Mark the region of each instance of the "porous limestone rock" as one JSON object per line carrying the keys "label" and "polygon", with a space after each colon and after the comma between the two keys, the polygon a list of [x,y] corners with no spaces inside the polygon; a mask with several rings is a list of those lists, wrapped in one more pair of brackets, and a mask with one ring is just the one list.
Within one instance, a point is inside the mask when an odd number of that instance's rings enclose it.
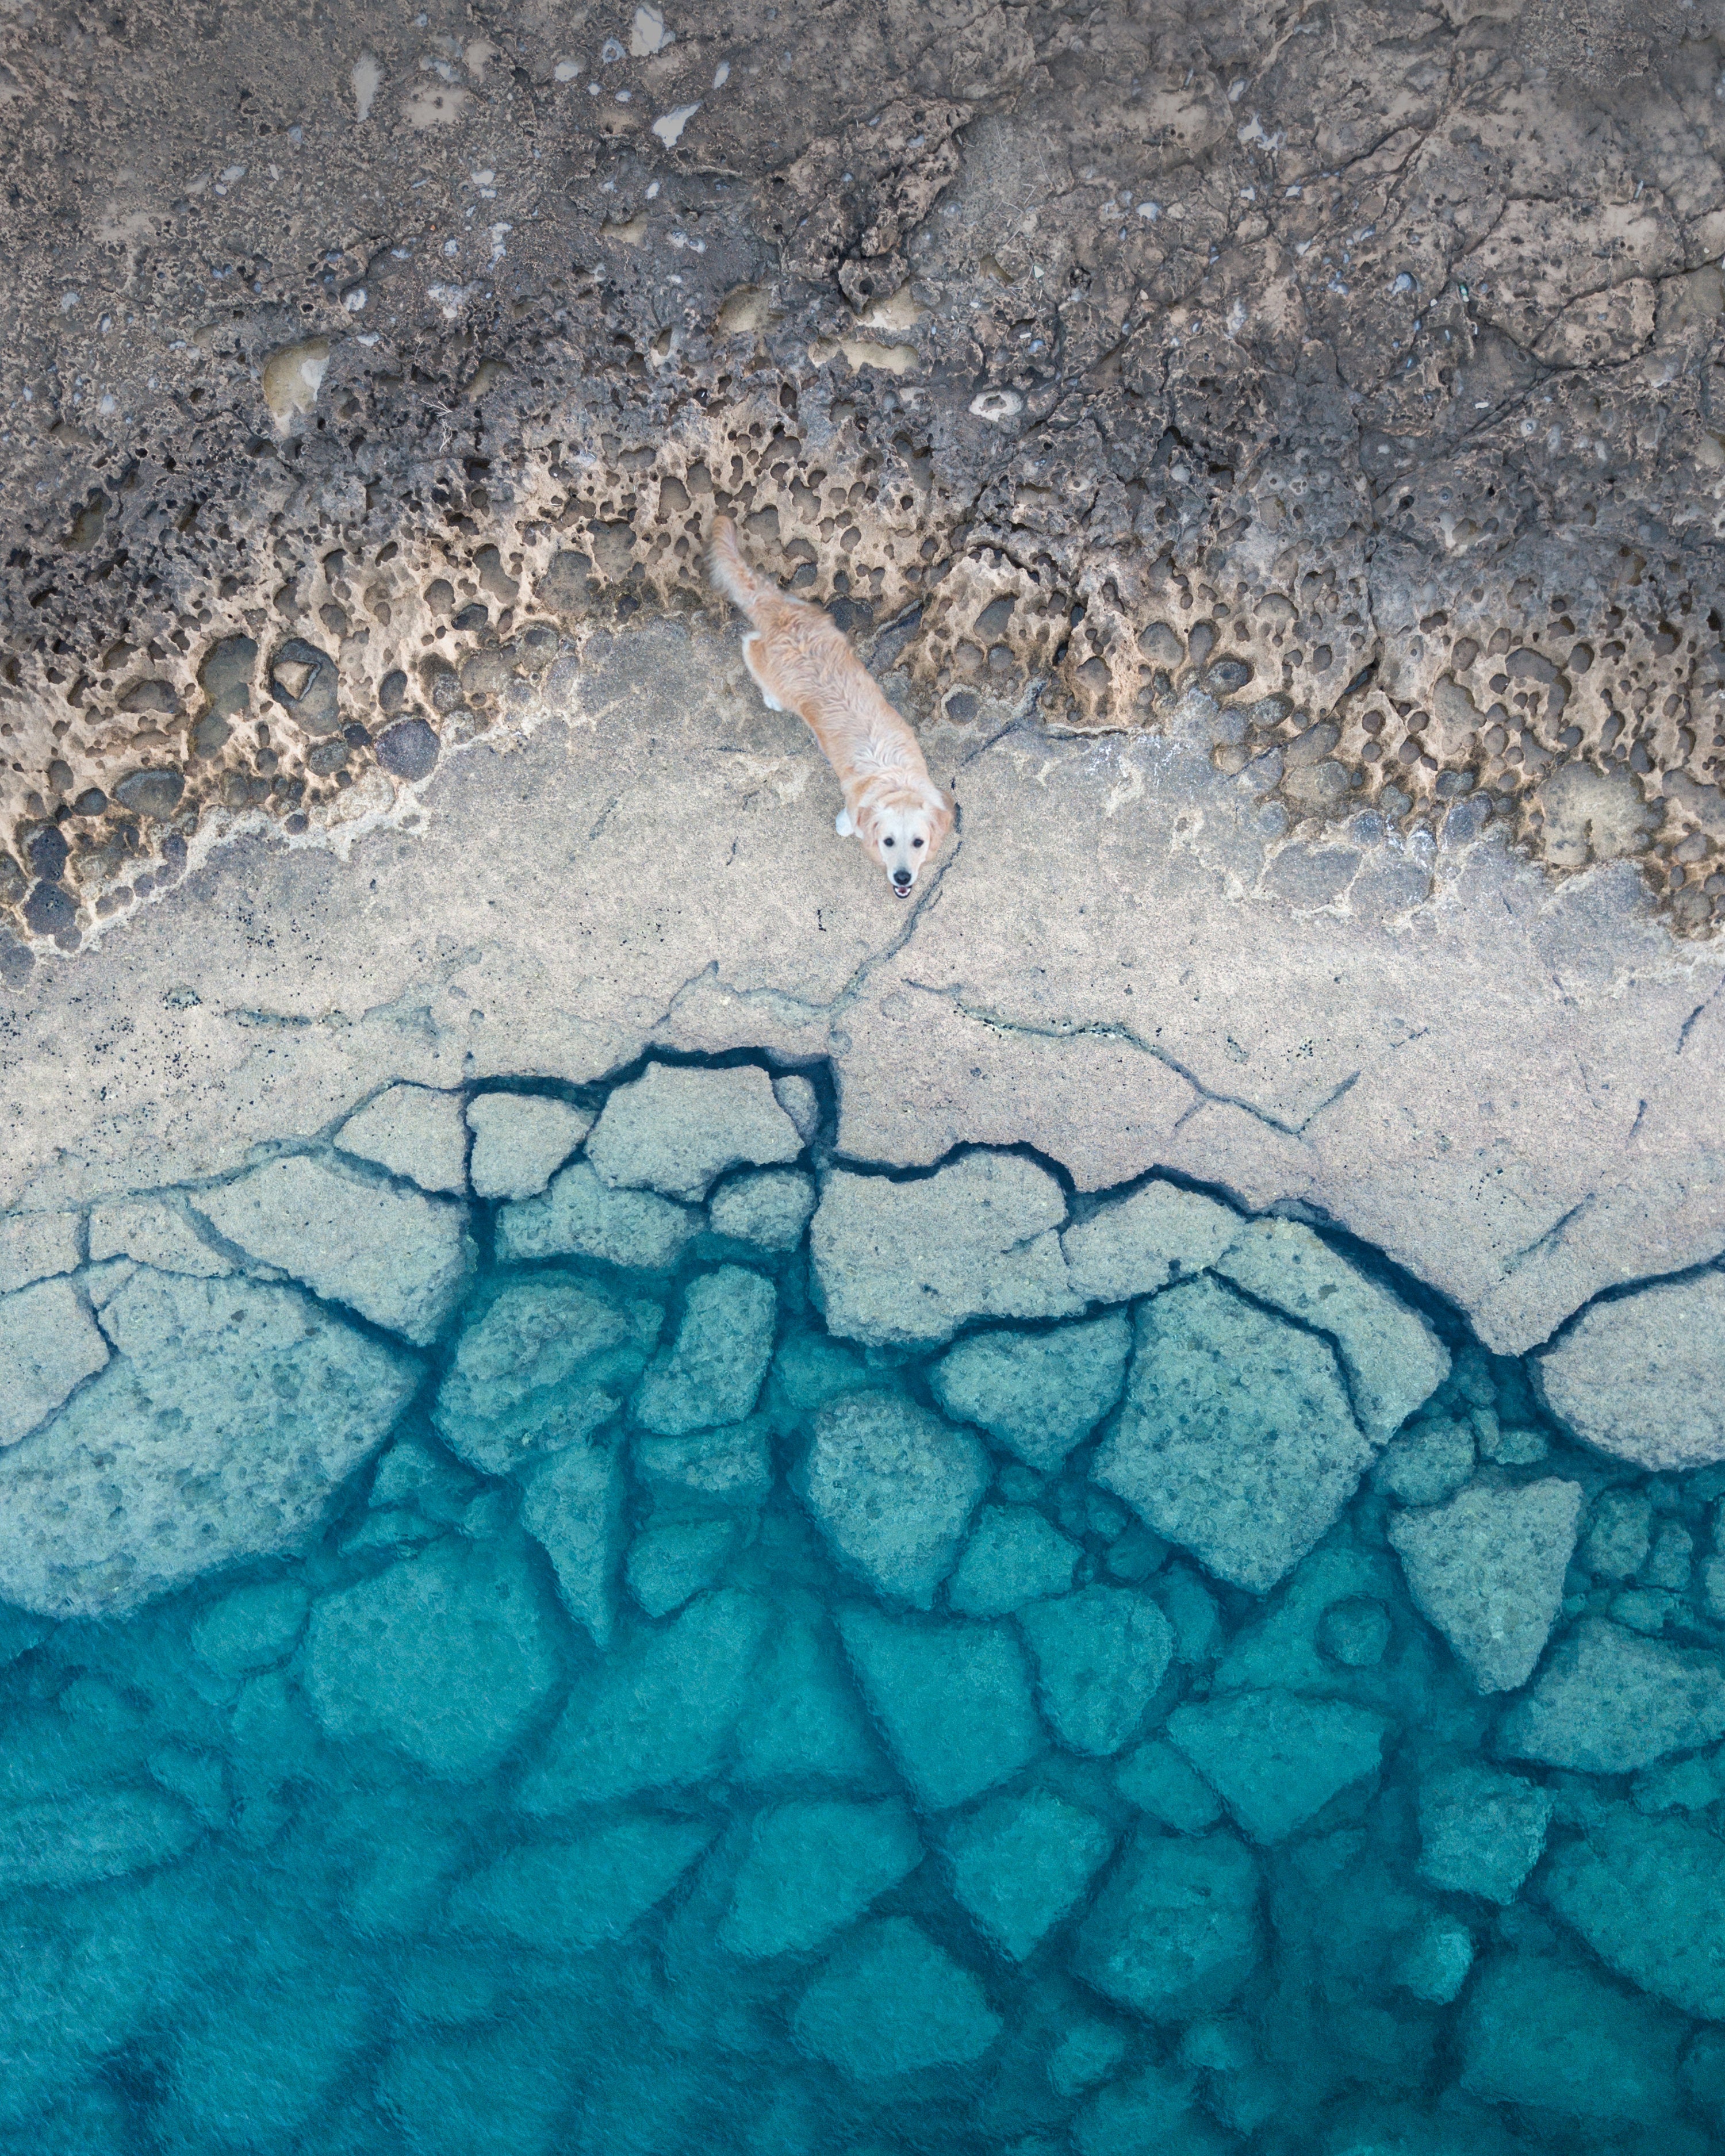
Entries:
{"label": "porous limestone rock", "polygon": [[1214,1269],[1245,1291],[1335,1338],[1360,1425],[1374,1441],[1386,1440],[1448,1376],[1450,1355],[1423,1318],[1333,1251],[1309,1227],[1291,1220],[1267,1219],[1248,1223],[1214,1262]]}
{"label": "porous limestone rock", "polygon": [[1424,1876],[1445,1892],[1471,1893],[1507,1906],[1512,1900],[1542,1854],[1554,1802],[1550,1792],[1524,1777],[1471,1763],[1420,1777],[1419,1815],[1422,1851],[1420,1869]]}
{"label": "porous limestone rock", "polygon": [[1173,1655],[1173,1632],[1162,1610],[1148,1596],[1130,1589],[1096,1584],[1060,1598],[1032,1604],[1019,1611],[1018,1621],[1037,1665],[1039,1702],[1055,1734],[1072,1750],[1104,1757],[1120,1749],[1134,1735]]}
{"label": "porous limestone rock", "polygon": [[475,1254],[463,1208],[371,1182],[308,1158],[295,1156],[270,1162],[228,1184],[198,1194],[194,1206],[220,1234],[252,1258],[279,1268],[326,1298],[341,1301],[418,1345],[429,1344],[453,1311],[473,1270]]}
{"label": "porous limestone rock", "polygon": [[1373,1448],[1356,1424],[1328,1343],[1257,1310],[1214,1280],[1202,1278],[1170,1289],[1142,1305],[1137,1317],[1134,1360],[1118,1424],[1098,1451],[1093,1477],[1132,1504],[1158,1533],[1193,1550],[1209,1570],[1231,1583],[1260,1593],[1274,1584],[1335,1522],[1373,1456]]}
{"label": "porous limestone rock", "polygon": [[588,1283],[553,1274],[512,1282],[464,1329],[433,1409],[434,1424],[454,1452],[484,1473],[499,1476],[546,1453],[582,1442],[620,1411],[654,1348],[664,1316],[659,1304],[640,1298],[617,1299]]}
{"label": "porous limestone rock", "polygon": [[1475,1434],[1469,1424],[1443,1417],[1414,1423],[1386,1445],[1373,1472],[1373,1486],[1399,1502],[1412,1506],[1434,1505],[1454,1496],[1471,1477],[1476,1463]]}
{"label": "porous limestone rock", "polygon": [[1645,1991],[1693,2016],[1725,2022],[1725,1871],[1717,1836],[1702,1825],[1671,1818],[1649,1819],[1635,1806],[1611,1803],[1601,1808],[1584,1835],[1555,1849],[1540,1881],[1543,1897],[1608,1965]]}
{"label": "porous limestone rock", "polygon": [[66,1211],[14,1212],[0,1214],[0,1295],[8,1294],[34,1282],[73,1271],[80,1261],[78,1214]]}
{"label": "porous limestone rock", "polygon": [[813,1178],[799,1170],[767,1168],[733,1177],[713,1192],[707,1208],[713,1232],[775,1252],[795,1249],[814,1209],[817,1196]]}
{"label": "porous limestone rock", "polygon": [[588,1160],[580,1158],[562,1170],[543,1194],[501,1208],[496,1221],[496,1254],[506,1264],[567,1255],[593,1258],[624,1269],[652,1271],[670,1270],[701,1224],[700,1214],[686,1206],[648,1192],[610,1188]]}
{"label": "porous limestone rock", "polygon": [[499,1091],[480,1094],[468,1102],[465,1120],[474,1138],[468,1172],[474,1194],[485,1199],[522,1200],[543,1192],[551,1177],[572,1154],[595,1121],[592,1113],[553,1096]]}
{"label": "porous limestone rock", "polygon": [[876,1391],[840,1395],[819,1410],[809,1447],[792,1476],[793,1486],[837,1556],[878,1592],[928,1609],[936,1589],[951,1568],[967,1524],[990,1478],[986,1454],[973,1435],[953,1429],[904,1394]]}
{"label": "porous limestone rock", "polygon": [[1389,1723],[1378,1713],[1343,1701],[1312,1701],[1283,1691],[1236,1692],[1204,1701],[1183,1702],[1168,1718],[1168,1737],[1217,1792],[1248,1835],[1262,1845],[1279,1842],[1307,1822],[1339,1792],[1378,1770]]}
{"label": "porous limestone rock", "polygon": [[957,1899],[990,1940],[1014,1961],[1025,1960],[1052,1928],[1075,1909],[1114,1846],[1115,1835],[1102,1820],[1050,1792],[1034,1790],[1022,1795],[994,1797],[953,1822],[944,1836],[943,1849]]}
{"label": "porous limestone rock", "polygon": [[576,1443],[554,1453],[536,1468],[526,1482],[521,1508],[521,1523],[550,1557],[565,1607],[602,1650],[610,1647],[614,1619],[614,1584],[624,1536],[623,1517],[626,1485],[617,1445]]}
{"label": "porous limestone rock", "polygon": [[1084,1301],[1070,1287],[1057,1230],[1065,1217],[1065,1197],[1054,1178],[1034,1163],[1014,1155],[977,1151],[947,1164],[930,1176],[906,1182],[839,1169],[828,1177],[811,1226],[811,1251],[817,1290],[831,1332],[868,1344],[925,1346],[938,1343],[978,1317],[1055,1317],[1076,1314]]}
{"label": "porous limestone rock", "polygon": [[109,1349],[85,1299],[69,1280],[52,1277],[0,1298],[0,1447],[17,1443],[62,1404],[74,1389],[107,1363]]}
{"label": "porous limestone rock", "polygon": [[1132,1338],[1126,1314],[1111,1312],[1098,1319],[1035,1333],[1010,1328],[976,1336],[955,1346],[930,1372],[930,1384],[943,1409],[956,1419],[980,1425],[1027,1464],[1045,1473],[1055,1471],[1118,1400]]}
{"label": "porous limestone rock", "polygon": [[1021,1505],[988,1505],[979,1512],[947,1589],[947,1603],[957,1614],[978,1618],[1000,1615],[1044,1598],[1065,1594],[1069,1590],[1083,1551],[1032,1507]]}
{"label": "porous limestone rock", "polygon": [[1498,1748],[1506,1755],[1594,1774],[1623,1774],[1651,1765],[1671,1753],[1712,1743],[1725,1734],[1725,1676],[1716,1655],[1642,1638],[1606,1620],[1588,1618],[1562,1640],[1531,1691],[1511,1707],[1498,1733]]}
{"label": "porous limestone rock", "polygon": [[1527,1948],[1497,1954],[1476,1974],[1461,2012],[1461,2087],[1488,2102],[1521,2106],[1534,2112],[1635,2127],[1676,2109],[1677,2055],[1686,2031],[1680,2020],[1573,1959]]}
{"label": "porous limestone rock", "polygon": [[101,1374],[36,1435],[0,1455],[0,1599],[54,1617],[124,1615],[156,1595],[234,1559],[290,1551],[316,1526],[339,1484],[379,1445],[418,1383],[418,1359],[363,1337],[293,1289],[234,1280],[207,1281],[139,1269],[109,1303],[104,1320],[118,1353]]}
{"label": "porous limestone rock", "polygon": [[1714,1268],[1686,1280],[1663,1282],[1592,1306],[1553,1347],[1533,1358],[1531,1365],[1548,1408],[1576,1436],[1600,1450],[1651,1471],[1687,1470],[1725,1458],[1725,1396],[1717,1380],[1725,1363],[1725,1274]]}
{"label": "porous limestone rock", "polygon": [[460,1194],[465,1192],[468,1137],[459,1095],[412,1084],[398,1084],[387,1089],[342,1124],[334,1140],[338,1151],[375,1163],[430,1192]]}
{"label": "porous limestone rock", "polygon": [[1140,1830],[1080,1930],[1074,1972],[1094,1989],[1148,2020],[1179,2020],[1226,2005],[1251,1974],[1260,1953],[1259,1881],[1255,1863],[1245,1845],[1226,1830],[1188,1837],[1147,1833]]}
{"label": "porous limestone rock", "polygon": [[718,1177],[739,1166],[783,1163],[794,1160],[803,1149],[803,1135],[776,1100],[768,1073],[751,1065],[719,1070],[652,1063],[639,1078],[614,1091],[586,1143],[586,1157],[608,1187],[649,1189],[692,1204],[702,1201]]}
{"label": "porous limestone rock", "polygon": [[233,1264],[200,1235],[180,1194],[169,1192],[113,1202],[92,1208],[89,1233],[90,1256],[93,1265],[126,1257],[162,1270],[183,1272],[205,1277],[226,1276],[234,1270]]}
{"label": "porous limestone rock", "polygon": [[675,1339],[644,1375],[631,1403],[635,1423],[660,1436],[681,1437],[706,1429],[739,1423],[752,1412],[772,1357],[777,1310],[777,1296],[772,1281],[745,1266],[726,1265],[698,1276],[690,1284]]}
{"label": "porous limestone rock", "polygon": [[1200,1273],[1212,1265],[1240,1231],[1240,1216],[1213,1200],[1163,1182],[1152,1182],[1126,1197],[1101,1205],[1086,1221],[1067,1229],[1061,1238],[1072,1290],[1086,1301],[1121,1302],[1156,1292],[1175,1280]]}
{"label": "porous limestone rock", "polygon": [[773,1486],[773,1468],[766,1417],[755,1415],[739,1424],[673,1438],[637,1434],[632,1452],[635,1474],[658,1505],[685,1512],[754,1508],[765,1502]]}
{"label": "porous limestone rock", "polygon": [[1445,1504],[1396,1514],[1389,1523],[1389,1537],[1401,1559],[1414,1599],[1424,1614],[1445,1637],[1481,1692],[1516,1690],[1532,1675],[1560,1607],[1583,1498],[1579,1485],[1554,1477],[1515,1487],[1466,1487]]}

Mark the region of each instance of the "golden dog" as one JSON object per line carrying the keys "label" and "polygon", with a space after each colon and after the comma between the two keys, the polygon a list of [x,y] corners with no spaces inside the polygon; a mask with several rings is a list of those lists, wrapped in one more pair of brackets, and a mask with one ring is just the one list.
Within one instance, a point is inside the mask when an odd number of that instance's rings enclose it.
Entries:
{"label": "golden dog", "polygon": [[753,627],[742,645],[745,661],[769,709],[794,711],[807,722],[839,781],[845,804],[834,825],[840,836],[856,834],[887,874],[897,896],[906,897],[952,825],[953,806],[932,780],[916,738],[859,660],[843,633],[820,607],[786,595],[772,581],[756,576],[742,552],[733,522],[721,516],[714,525],[708,557],[711,580],[746,613]]}

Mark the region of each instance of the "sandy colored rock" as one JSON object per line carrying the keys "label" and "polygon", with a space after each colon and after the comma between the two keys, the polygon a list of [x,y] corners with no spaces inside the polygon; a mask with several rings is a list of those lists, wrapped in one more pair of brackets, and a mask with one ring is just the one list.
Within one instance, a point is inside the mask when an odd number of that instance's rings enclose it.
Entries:
{"label": "sandy colored rock", "polygon": [[480,1093],[468,1103],[465,1119],[474,1139],[468,1170],[474,1194],[483,1199],[518,1200],[536,1196],[583,1140],[595,1118],[589,1112],[552,1096],[506,1092]]}
{"label": "sandy colored rock", "polygon": [[1602,1451],[1652,1471],[1686,1470],[1725,1458],[1725,1399],[1717,1379],[1725,1363],[1725,1274],[1711,1270],[1688,1280],[1660,1283],[1630,1295],[1594,1304],[1555,1346],[1534,1358],[1532,1367],[1548,1405],[1574,1435]]}
{"label": "sandy colored rock", "polygon": [[200,1194],[196,1209],[226,1239],[253,1258],[278,1267],[325,1297],[347,1303],[362,1314],[418,1345],[429,1343],[447,1321],[467,1283],[475,1259],[463,1209],[349,1175],[317,1161],[299,1156],[269,1163],[230,1184]]}
{"label": "sandy colored rock", "polygon": [[234,1265],[201,1235],[193,1223],[183,1193],[170,1192],[93,1207],[90,1221],[90,1257],[94,1264],[124,1256],[163,1270],[213,1278],[233,1272]]}
{"label": "sandy colored rock", "polygon": [[1153,1182],[1127,1196],[1101,1206],[1087,1221],[1067,1229],[1061,1238],[1073,1290],[1089,1301],[1121,1302],[1158,1291],[1176,1278],[1200,1272],[1213,1264],[1240,1232],[1240,1216],[1214,1201],[1166,1183]]}
{"label": "sandy colored rock", "polygon": [[1557,1478],[1508,1488],[1466,1488],[1445,1505],[1395,1514],[1387,1529],[1418,1607],[1444,1635],[1481,1692],[1515,1690],[1532,1675],[1560,1608],[1583,1499],[1581,1486]]}
{"label": "sandy colored rock", "polygon": [[400,1085],[390,1087],[342,1124],[334,1140],[338,1151],[373,1163],[430,1192],[465,1194],[468,1139],[459,1096],[412,1085]]}
{"label": "sandy colored rock", "polygon": [[1096,1321],[1034,1334],[1005,1329],[977,1336],[954,1347],[932,1369],[929,1381],[942,1406],[954,1418],[983,1428],[1027,1464],[1044,1473],[1053,1471],[1118,1400],[1131,1345],[1131,1327],[1124,1313],[1111,1313]]}
{"label": "sandy colored rock", "polygon": [[581,1158],[562,1169],[542,1194],[502,1208],[497,1220],[496,1245],[499,1257],[510,1263],[558,1255],[588,1256],[626,1269],[654,1271],[668,1270],[701,1227],[700,1215],[689,1208],[650,1193],[610,1188],[589,1162]]}
{"label": "sandy colored rock", "polygon": [[939,1342],[975,1317],[1046,1317],[1076,1314],[1082,1302],[1069,1286],[1057,1230],[1066,1215],[1065,1197],[1055,1180],[1035,1163],[1012,1156],[978,1152],[945,1166],[929,1177],[905,1183],[840,1170],[827,1178],[811,1228],[811,1251],[817,1287],[830,1331],[870,1344],[927,1345]]}
{"label": "sandy colored rock", "polygon": [[0,1298],[0,1445],[13,1445],[39,1426],[84,1379],[101,1368],[108,1359],[108,1347],[84,1298],[69,1281],[51,1278]]}
{"label": "sandy colored rock", "polygon": [[736,1167],[789,1162],[803,1150],[802,1134],[776,1100],[767,1073],[752,1065],[718,1070],[676,1067],[655,1063],[639,1079],[614,1091],[587,1141],[586,1157],[608,1187],[646,1188],[691,1203],[700,1203],[718,1177]]}
{"label": "sandy colored rock", "polygon": [[10,1294],[35,1281],[74,1271],[80,1260],[78,1218],[75,1214],[61,1212],[0,1214],[0,1295]]}

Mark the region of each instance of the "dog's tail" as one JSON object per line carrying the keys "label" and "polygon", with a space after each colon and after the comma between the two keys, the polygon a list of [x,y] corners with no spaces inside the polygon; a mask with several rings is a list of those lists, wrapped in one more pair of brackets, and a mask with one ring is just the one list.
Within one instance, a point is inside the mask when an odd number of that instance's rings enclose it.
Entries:
{"label": "dog's tail", "polygon": [[735,525],[729,516],[721,516],[714,521],[708,552],[708,570],[712,583],[725,593],[753,621],[757,620],[757,609],[761,601],[770,595],[771,588],[755,575],[742,550]]}

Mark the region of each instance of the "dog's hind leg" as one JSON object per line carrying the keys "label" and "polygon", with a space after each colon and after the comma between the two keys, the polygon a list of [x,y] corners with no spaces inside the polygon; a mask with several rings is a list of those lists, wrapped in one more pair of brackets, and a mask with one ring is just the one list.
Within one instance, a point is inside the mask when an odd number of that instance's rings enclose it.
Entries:
{"label": "dog's hind leg", "polygon": [[783,711],[787,707],[773,692],[757,661],[754,648],[762,641],[758,633],[752,632],[744,637],[742,643],[742,652],[747,669],[761,693],[768,709],[775,711]]}

